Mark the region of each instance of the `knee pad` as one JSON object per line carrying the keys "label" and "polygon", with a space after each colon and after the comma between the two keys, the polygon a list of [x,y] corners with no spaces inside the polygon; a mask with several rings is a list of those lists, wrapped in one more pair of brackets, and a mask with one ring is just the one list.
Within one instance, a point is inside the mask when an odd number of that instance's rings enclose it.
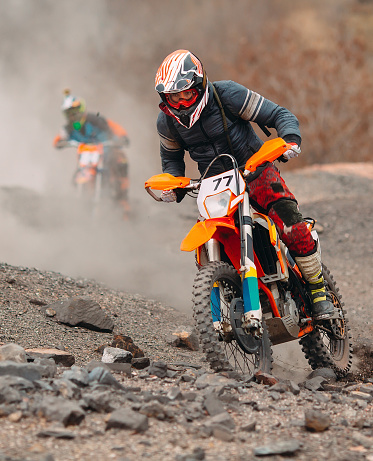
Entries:
{"label": "knee pad", "polygon": [[290,227],[294,225],[303,221],[303,217],[300,211],[299,211],[297,202],[291,200],[285,199],[281,199],[283,200],[279,200],[272,204],[272,208],[274,211],[285,225],[285,226]]}

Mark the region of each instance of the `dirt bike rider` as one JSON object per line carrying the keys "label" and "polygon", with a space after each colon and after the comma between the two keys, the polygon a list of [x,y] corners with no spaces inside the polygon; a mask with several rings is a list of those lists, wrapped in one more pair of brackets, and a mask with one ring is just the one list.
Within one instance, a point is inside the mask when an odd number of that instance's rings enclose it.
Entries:
{"label": "dirt bike rider", "polygon": [[121,204],[126,212],[128,209],[128,160],[126,154],[121,147],[130,145],[126,130],[116,123],[111,120],[106,118],[99,114],[91,113],[86,111],[86,105],[83,99],[71,95],[70,90],[63,91],[65,96],[62,104],[61,109],[68,123],[61,129],[60,134],[56,136],[53,142],[54,147],[59,148],[69,147],[69,141],[76,141],[82,143],[88,143],[96,144],[111,140],[113,141],[113,146],[104,146],[104,153],[105,157],[104,164],[106,164],[118,184],[116,188],[116,198]]}
{"label": "dirt bike rider", "polygon": [[[197,162],[201,175],[213,158],[221,153],[229,153],[231,144],[233,152],[239,166],[243,166],[251,155],[259,150],[263,143],[252,128],[251,122],[257,123],[263,130],[268,132],[268,128],[275,128],[279,136],[293,147],[283,154],[282,160],[286,161],[300,154],[301,137],[298,120],[289,110],[276,104],[253,91],[233,81],[225,81],[209,82],[201,61],[193,54],[187,50],[177,50],[166,57],[159,68],[155,78],[155,88],[161,98],[160,111],[157,121],[157,128],[160,139],[160,152],[163,172],[178,176],[185,176],[184,154],[187,149],[191,159]],[[290,251],[309,286],[313,303],[312,316],[315,320],[327,319],[333,315],[334,307],[326,292],[322,273],[321,254],[300,212],[295,198],[286,185],[278,170],[273,163],[266,163],[247,184],[252,203],[257,210],[266,214],[274,221],[280,237]],[[209,171],[208,177],[219,174],[232,168],[231,162],[222,159],[221,166]],[[163,191],[161,197],[164,202],[180,201],[182,197],[176,191]],[[224,128],[224,118],[227,125],[230,141]],[[226,115],[223,116],[219,101]]]}

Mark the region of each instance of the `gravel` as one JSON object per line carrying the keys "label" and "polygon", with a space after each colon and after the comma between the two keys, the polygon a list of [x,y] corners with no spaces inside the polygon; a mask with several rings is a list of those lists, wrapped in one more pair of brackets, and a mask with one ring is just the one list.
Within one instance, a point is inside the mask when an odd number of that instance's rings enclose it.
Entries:
{"label": "gravel", "polygon": [[[132,378],[115,375],[122,384],[133,389],[143,405],[146,392],[165,394],[177,385],[184,395],[196,393],[196,400],[187,405],[174,403],[172,408],[176,415],[171,421],[149,416],[149,428],[143,434],[117,429],[104,430],[108,416],[91,411],[79,426],[65,428],[65,438],[54,436],[37,436],[43,430],[52,435],[56,426],[35,414],[23,418],[21,409],[9,414],[0,413],[0,460],[36,460],[40,461],[110,459],[124,461],[146,458],[181,461],[202,459],[218,461],[256,459],[266,453],[277,461],[287,455],[299,460],[373,460],[373,410],[370,397],[359,395],[361,382],[371,385],[371,305],[373,297],[372,272],[373,248],[371,244],[373,223],[372,203],[373,181],[369,174],[372,164],[367,164],[360,167],[336,166],[284,172],[285,179],[297,197],[304,215],[316,218],[320,234],[324,262],[331,271],[339,286],[349,315],[354,345],[354,373],[347,382],[330,385],[329,390],[312,391],[302,388],[300,394],[271,392],[270,386],[256,383],[238,383],[219,389],[217,396],[226,398],[222,402],[225,410],[234,420],[235,428],[232,434],[225,430],[211,434],[201,428],[210,417],[205,411],[189,423],[185,416],[212,391],[212,387],[196,388],[196,376],[211,376],[201,352],[172,346],[167,342],[167,336],[179,327],[192,325],[191,312],[182,312],[163,302],[138,294],[111,288],[109,284],[57,272],[10,265],[4,262],[0,266],[0,340],[2,344],[15,343],[26,349],[39,347],[64,349],[74,355],[78,367],[86,366],[91,360],[101,360],[102,346],[110,344],[114,334],[129,335],[151,361],[164,361],[175,375],[164,378],[150,377],[135,369]],[[114,333],[104,333],[57,323],[43,314],[42,306],[75,296],[88,297],[96,301],[115,322]],[[316,410],[330,422],[330,427],[322,432],[305,432],[305,410]],[[279,379],[287,378],[283,367],[277,369]],[[194,377],[188,382],[180,378],[180,372]],[[351,381],[357,383],[356,394],[352,392]],[[306,375],[312,371],[306,366]],[[137,411],[136,403],[131,406]]]}

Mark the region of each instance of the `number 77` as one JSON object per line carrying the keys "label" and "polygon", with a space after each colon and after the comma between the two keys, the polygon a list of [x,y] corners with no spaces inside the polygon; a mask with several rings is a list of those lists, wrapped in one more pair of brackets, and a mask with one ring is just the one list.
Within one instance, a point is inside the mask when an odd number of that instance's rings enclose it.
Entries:
{"label": "number 77", "polygon": [[233,178],[233,175],[228,175],[230,176],[225,176],[222,178],[218,178],[213,180],[213,182],[217,182],[216,183],[214,190],[215,191],[219,188],[220,184],[223,179],[227,179],[226,187],[230,187],[229,186]]}

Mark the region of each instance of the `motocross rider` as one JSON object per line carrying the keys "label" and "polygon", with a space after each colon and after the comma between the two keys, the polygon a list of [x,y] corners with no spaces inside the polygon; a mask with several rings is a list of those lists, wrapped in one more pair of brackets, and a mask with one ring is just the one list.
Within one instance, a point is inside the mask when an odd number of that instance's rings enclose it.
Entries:
{"label": "motocross rider", "polygon": [[[178,176],[185,176],[184,154],[187,149],[192,160],[197,161],[199,172],[203,173],[213,158],[219,154],[233,152],[239,166],[244,166],[246,162],[264,143],[256,134],[251,124],[253,121],[269,134],[268,128],[276,128],[277,134],[293,147],[284,153],[281,160],[285,162],[300,154],[301,135],[297,118],[287,109],[278,105],[255,92],[233,81],[217,81],[212,84],[207,77],[201,61],[188,50],[177,50],[166,57],[159,68],[155,78],[155,88],[161,97],[160,110],[157,121],[157,128],[160,139],[160,152],[163,172]],[[288,188],[275,165],[269,161],[256,172],[253,179],[247,185],[252,203],[257,210],[268,215],[275,223],[280,237],[288,248],[309,286],[313,303],[312,316],[316,321],[329,318],[333,315],[334,307],[325,289],[321,260],[320,250],[300,212],[295,198]],[[215,161],[207,176],[217,175],[232,168],[231,162],[223,158],[220,163]],[[180,201],[184,195],[172,191],[162,191],[161,197],[164,202]],[[219,106],[219,99],[225,114],[225,118]],[[224,118],[226,123],[228,132],[224,129]],[[218,96],[214,96],[214,86]]]}
{"label": "motocross rider", "polygon": [[106,164],[118,183],[116,199],[121,203],[125,212],[129,211],[128,198],[128,163],[127,156],[121,147],[130,145],[126,130],[116,123],[98,114],[86,112],[86,105],[83,99],[71,95],[70,90],[64,90],[64,98],[61,109],[66,118],[67,124],[61,129],[60,134],[56,136],[53,142],[54,147],[59,148],[69,147],[69,141],[76,141],[81,143],[94,144],[103,143],[107,141],[113,141],[113,145],[104,145],[104,152]]}

